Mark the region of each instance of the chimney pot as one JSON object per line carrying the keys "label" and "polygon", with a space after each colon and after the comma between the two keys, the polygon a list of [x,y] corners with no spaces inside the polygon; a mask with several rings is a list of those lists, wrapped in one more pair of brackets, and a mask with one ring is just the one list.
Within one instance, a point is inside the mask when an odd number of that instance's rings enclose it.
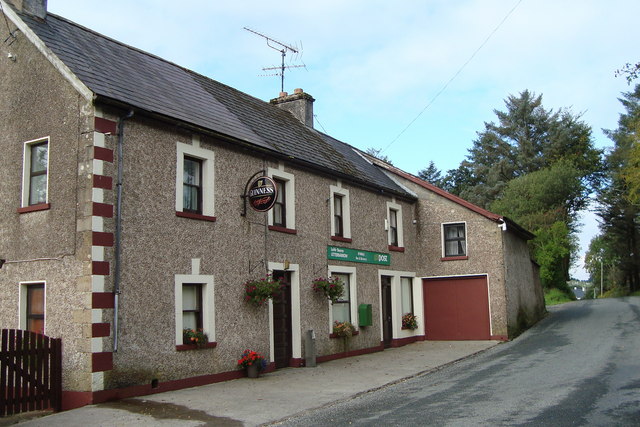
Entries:
{"label": "chimney pot", "polygon": [[300,88],[295,88],[293,94],[289,95],[285,92],[281,92],[279,98],[272,99],[270,103],[290,112],[293,116],[309,127],[313,128],[313,106],[314,98],[310,95],[306,93]]}

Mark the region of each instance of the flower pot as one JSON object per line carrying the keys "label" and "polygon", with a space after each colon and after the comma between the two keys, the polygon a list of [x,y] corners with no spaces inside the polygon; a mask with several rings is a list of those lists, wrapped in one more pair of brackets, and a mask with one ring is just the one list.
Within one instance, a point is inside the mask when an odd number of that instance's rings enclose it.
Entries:
{"label": "flower pot", "polygon": [[259,374],[259,368],[258,364],[254,363],[246,368],[248,378],[258,378]]}

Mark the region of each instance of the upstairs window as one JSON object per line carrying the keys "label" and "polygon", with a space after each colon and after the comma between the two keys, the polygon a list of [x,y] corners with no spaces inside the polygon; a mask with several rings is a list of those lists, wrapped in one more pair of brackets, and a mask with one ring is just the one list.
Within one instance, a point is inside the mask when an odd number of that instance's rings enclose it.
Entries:
{"label": "upstairs window", "polygon": [[186,156],[184,157],[183,184],[183,211],[199,214],[202,214],[202,160]]}
{"label": "upstairs window", "polygon": [[332,220],[331,223],[331,239],[343,242],[351,242],[350,200],[350,194],[348,189],[342,187],[339,181],[337,186],[333,185],[330,186],[330,212]]}
{"label": "upstairs window", "polygon": [[403,230],[402,226],[403,222],[402,217],[402,206],[394,201],[390,202],[387,202],[387,224],[388,244],[390,250],[403,251],[404,247]]}
{"label": "upstairs window", "polygon": [[287,215],[286,182],[280,179],[275,178],[274,181],[276,185],[277,193],[276,201],[273,207],[273,225],[287,228]]}
{"label": "upstairs window", "polygon": [[394,209],[389,209],[389,244],[393,246],[399,246],[398,241],[398,212]]}
{"label": "upstairs window", "polygon": [[334,222],[334,235],[340,237],[344,237],[344,229],[343,206],[343,196],[338,194],[334,194],[333,202],[334,210],[333,214]]}
{"label": "upstairs window", "polygon": [[267,168],[267,175],[275,182],[278,194],[273,208],[268,211],[268,225],[270,230],[293,234],[297,233],[296,229],[295,198],[295,178],[293,174],[284,171],[281,164],[279,169]]}
{"label": "upstairs window", "polygon": [[199,138],[194,136],[191,145],[183,143],[177,143],[176,175],[176,191],[175,208],[177,216],[200,220],[215,221],[214,210],[214,152],[201,146]]}
{"label": "upstairs window", "polygon": [[444,256],[447,257],[467,256],[466,243],[466,227],[464,223],[456,223],[454,224],[443,224],[444,246]]}
{"label": "upstairs window", "polygon": [[25,207],[38,205],[47,203],[48,197],[48,162],[49,142],[48,138],[26,142],[24,148],[23,181],[22,206]]}

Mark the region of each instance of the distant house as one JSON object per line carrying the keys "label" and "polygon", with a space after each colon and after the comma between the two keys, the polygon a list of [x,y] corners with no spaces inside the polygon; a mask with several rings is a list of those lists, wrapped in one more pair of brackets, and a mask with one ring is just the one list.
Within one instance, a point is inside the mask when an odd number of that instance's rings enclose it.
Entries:
{"label": "distant house", "polygon": [[[352,147],[312,128],[313,97],[299,89],[266,103],[206,77],[106,37],[46,11],[45,0],[0,1],[6,19],[0,20],[2,38],[0,117],[0,276],[0,328],[25,328],[63,339],[64,407],[203,384],[244,376],[235,363],[246,348],[264,353],[271,369],[304,365],[306,332],[314,330],[318,362],[361,354],[424,339],[507,339],[537,320],[544,310],[540,287],[525,242],[532,235],[505,218],[486,212],[399,170],[382,166]],[[246,303],[244,283],[269,274],[283,281],[283,294],[259,308]],[[250,208],[246,191],[257,178],[272,181],[278,193],[272,208],[264,213]],[[345,293],[334,304],[311,288],[314,278],[335,276],[345,284]],[[333,323],[350,321],[358,329],[347,343],[333,332]],[[201,329],[208,337],[208,344],[199,347],[183,339],[184,329]],[[416,315],[417,329],[402,327],[404,314]]]}

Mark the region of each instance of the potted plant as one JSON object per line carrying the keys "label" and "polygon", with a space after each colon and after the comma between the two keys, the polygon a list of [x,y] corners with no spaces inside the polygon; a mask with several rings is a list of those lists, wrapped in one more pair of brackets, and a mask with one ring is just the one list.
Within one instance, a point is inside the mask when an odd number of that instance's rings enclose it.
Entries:
{"label": "potted plant", "polygon": [[340,299],[344,292],[344,284],[339,278],[335,277],[323,278],[321,277],[316,279],[312,283],[312,287],[314,291],[321,293],[330,300],[334,303]]}
{"label": "potted plant", "polygon": [[333,334],[337,337],[343,337],[347,338],[353,336],[356,331],[354,325],[347,321],[341,322],[335,320],[333,328]]}
{"label": "potted plant", "polygon": [[417,316],[411,313],[407,313],[402,316],[402,329],[407,329],[414,330],[418,328],[417,317]]}
{"label": "potted plant", "polygon": [[266,368],[267,364],[266,359],[260,353],[253,351],[247,348],[242,354],[240,359],[237,362],[238,365],[247,371],[247,376],[250,378],[258,378],[259,372]]}
{"label": "potted plant", "polygon": [[183,329],[183,345],[195,345],[199,348],[203,348],[208,342],[208,338],[207,334],[203,332],[203,329]]}
{"label": "potted plant", "polygon": [[262,306],[270,299],[277,297],[281,292],[282,285],[279,279],[274,279],[270,274],[260,279],[249,280],[244,285],[245,291],[245,295],[244,297],[245,301],[256,306]]}

